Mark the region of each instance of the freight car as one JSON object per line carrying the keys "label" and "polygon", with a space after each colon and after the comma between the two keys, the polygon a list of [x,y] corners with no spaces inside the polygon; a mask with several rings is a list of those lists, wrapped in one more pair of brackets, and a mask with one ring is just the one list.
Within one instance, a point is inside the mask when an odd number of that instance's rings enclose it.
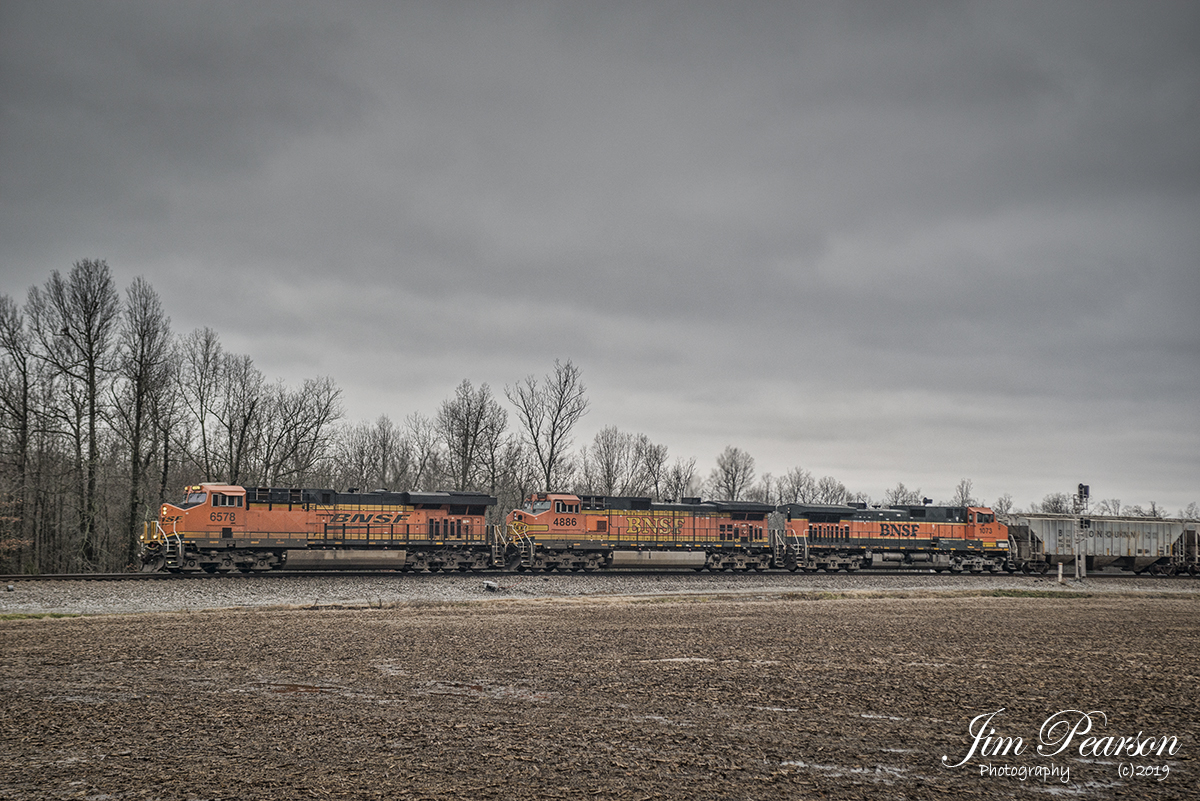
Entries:
{"label": "freight car", "polygon": [[1200,552],[1197,521],[1139,517],[1083,516],[1055,514],[1025,514],[1013,516],[1008,523],[1016,550],[1023,561],[1041,560],[1048,565],[1060,564],[1072,566],[1081,561],[1087,570],[1115,568],[1140,574],[1167,576],[1182,574],[1200,576]]}
{"label": "freight car", "polygon": [[201,572],[264,571],[280,568],[297,569],[392,569],[465,570],[489,567],[497,555],[492,550],[498,541],[485,524],[485,512],[497,499],[475,492],[336,492],[331,490],[259,488],[213,483],[188,487],[181,504],[162,504],[159,519],[145,528],[141,544],[143,571]]}

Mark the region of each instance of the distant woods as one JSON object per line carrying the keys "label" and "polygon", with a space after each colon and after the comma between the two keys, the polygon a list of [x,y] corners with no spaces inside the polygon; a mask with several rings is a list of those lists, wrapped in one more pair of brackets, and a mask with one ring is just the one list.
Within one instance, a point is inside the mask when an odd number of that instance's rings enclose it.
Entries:
{"label": "distant woods", "polygon": [[[550,490],[671,500],[697,496],[778,504],[872,502],[829,475],[818,478],[798,466],[781,476],[757,475],[754,457],[731,445],[719,454],[708,476],[698,473],[695,458],[674,456],[647,436],[607,426],[576,448],[575,435],[590,406],[580,368],[558,360],[544,376],[530,375],[503,388],[502,396],[465,378],[430,415],[418,411],[361,422],[344,421],[340,390],[330,377],[312,377],[295,386],[267,379],[248,355],[229,353],[211,328],[176,334],[155,290],[141,277],[120,292],[105,261],[84,259],[64,275],[54,270],[44,285],[31,288],[23,305],[0,293],[0,572],[117,572],[135,563],[139,533],[165,500],[178,500],[184,486],[209,481],[258,486],[415,490],[477,490],[496,496],[500,503],[490,511],[495,522],[532,492]],[[921,493],[900,483],[880,502],[922,504]],[[1111,500],[1099,502],[1105,512],[1160,514],[1154,503],[1146,510]],[[974,504],[971,481],[963,479],[950,503]],[[1050,512],[1066,505],[1066,496],[1048,495],[1043,504]],[[992,504],[1001,512],[1015,511],[1007,494]]]}
{"label": "distant woods", "polygon": [[340,391],[329,378],[312,378],[296,388],[268,382],[249,357],[224,351],[215,332],[205,328],[180,337],[173,332],[159,296],[141,277],[120,293],[104,260],[82,260],[64,276],[55,270],[44,285],[31,288],[23,308],[7,295],[0,295],[0,572],[118,571],[133,563],[143,522],[155,518],[162,499],[177,497],[184,485],[204,480],[289,485],[318,475],[329,458],[341,416]]}

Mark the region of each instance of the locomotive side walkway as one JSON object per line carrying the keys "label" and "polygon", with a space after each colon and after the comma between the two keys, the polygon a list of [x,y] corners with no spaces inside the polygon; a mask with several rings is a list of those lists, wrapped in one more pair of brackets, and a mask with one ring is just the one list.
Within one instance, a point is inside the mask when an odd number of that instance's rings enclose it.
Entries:
{"label": "locomotive side walkway", "polygon": [[[1195,798],[1200,744],[1195,646],[1200,629],[1200,602],[1194,596],[1140,597],[1126,593],[990,598],[931,592],[933,597],[824,598],[832,593],[783,592],[763,597],[712,594],[554,598],[496,597],[477,603],[422,601],[368,609],[257,609],[0,621],[0,798],[425,798],[499,799],[528,798],[670,799],[1044,797]],[[1153,739],[1148,756],[1079,754],[1083,731],[1056,756],[1036,753],[1040,729],[1059,712],[1078,732],[1085,712],[1096,736]],[[1021,752],[987,756],[988,743],[972,751],[972,720],[981,717]]]}

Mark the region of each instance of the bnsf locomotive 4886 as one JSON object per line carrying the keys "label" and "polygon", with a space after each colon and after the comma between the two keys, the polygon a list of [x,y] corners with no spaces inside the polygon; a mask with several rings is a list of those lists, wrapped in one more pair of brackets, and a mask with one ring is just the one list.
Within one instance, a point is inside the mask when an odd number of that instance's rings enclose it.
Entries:
{"label": "bnsf locomotive 4886", "polygon": [[160,519],[142,535],[143,569],[182,572],[268,571],[273,569],[512,570],[592,570],[635,567],[688,568],[699,570],[845,570],[901,568],[956,572],[1044,571],[1052,564],[1086,558],[1088,568],[1109,566],[1164,575],[1186,572],[1196,575],[1200,560],[1195,523],[1159,521],[1148,535],[1132,522],[1116,519],[1089,529],[1110,534],[1070,545],[1073,520],[1023,517],[1009,527],[986,507],[918,506],[774,505],[683,498],[680,502],[652,502],[649,498],[581,496],[562,493],[537,493],[502,526],[487,526],[484,515],[497,499],[482,494],[457,492],[337,492],[330,490],[249,488],[218,483],[189,487],[183,504],[163,504]]}

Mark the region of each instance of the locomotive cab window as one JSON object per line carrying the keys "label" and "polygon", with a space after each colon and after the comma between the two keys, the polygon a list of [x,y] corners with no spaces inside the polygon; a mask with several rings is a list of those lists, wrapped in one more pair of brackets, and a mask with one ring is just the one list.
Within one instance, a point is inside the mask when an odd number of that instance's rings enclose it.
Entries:
{"label": "locomotive cab window", "polygon": [[212,505],[218,507],[242,507],[242,496],[231,496],[220,493],[212,493]]}
{"label": "locomotive cab window", "polygon": [[207,494],[203,492],[193,492],[188,494],[181,508],[187,509],[188,508],[204,504],[207,499]]}

